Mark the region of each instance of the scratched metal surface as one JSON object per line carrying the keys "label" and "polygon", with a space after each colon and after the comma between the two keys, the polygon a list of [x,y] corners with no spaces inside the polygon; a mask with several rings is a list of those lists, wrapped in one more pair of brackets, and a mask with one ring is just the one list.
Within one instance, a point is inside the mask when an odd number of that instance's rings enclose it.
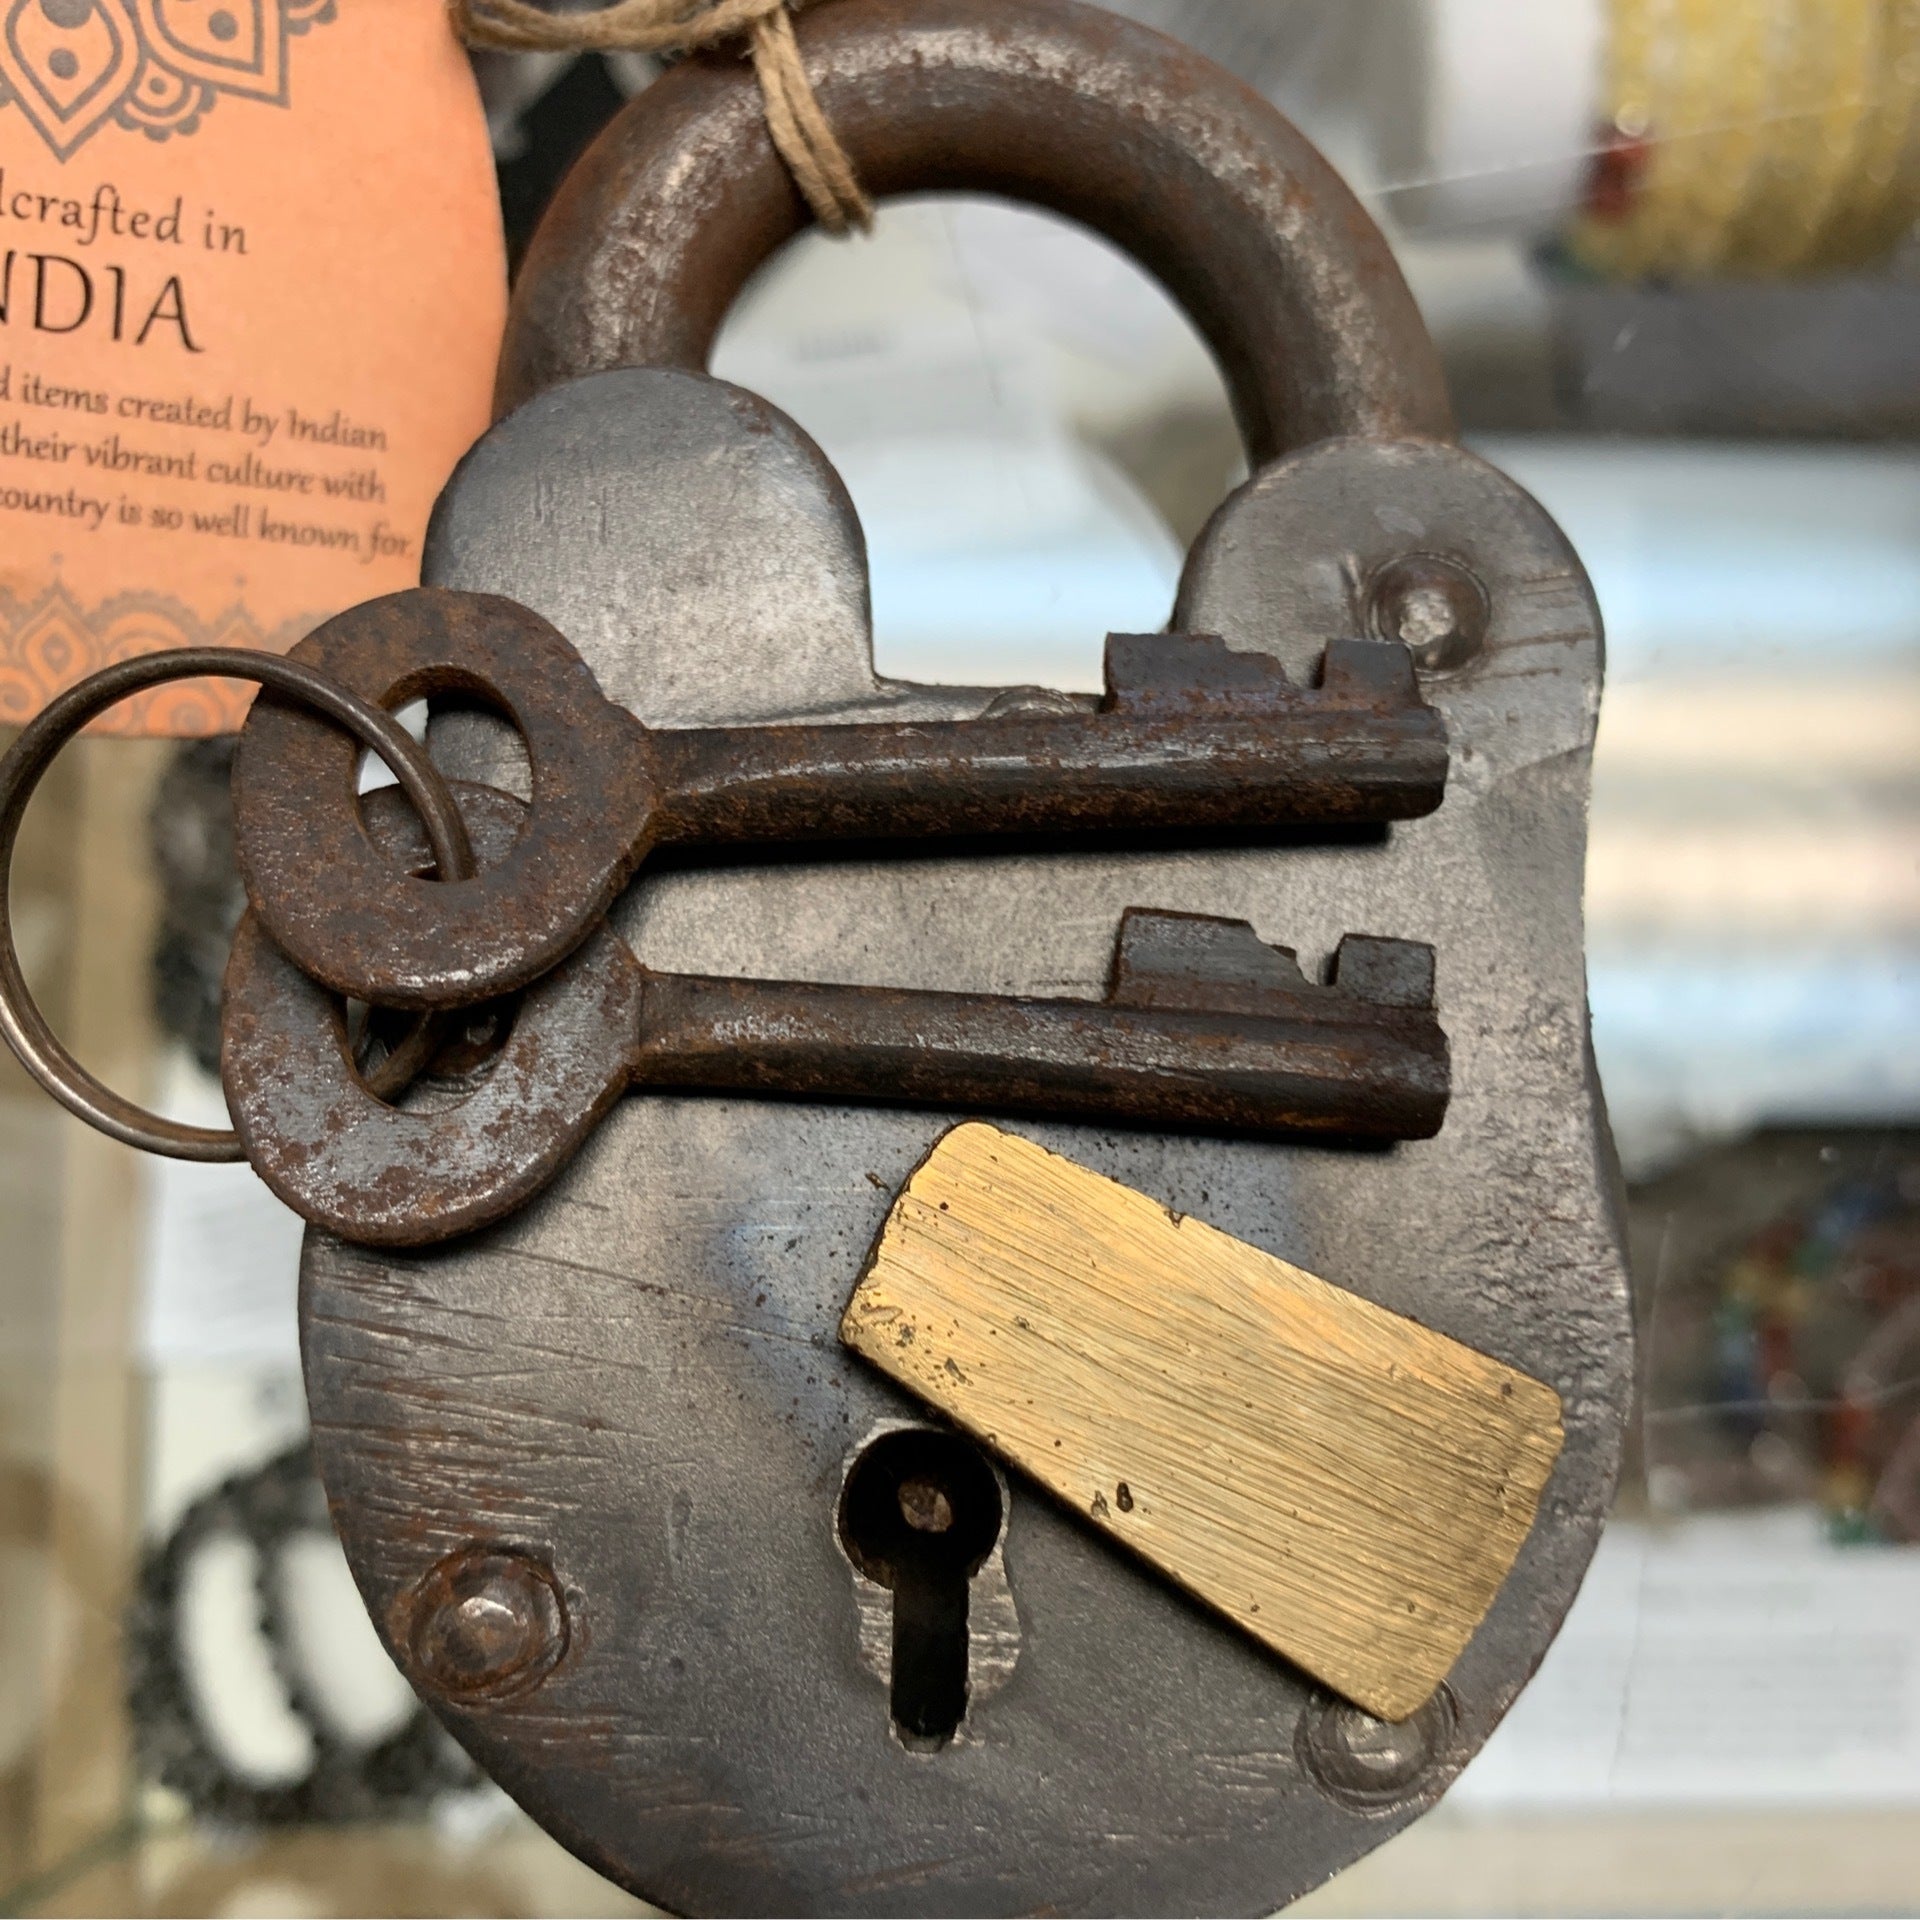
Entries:
{"label": "scratched metal surface", "polygon": [[[570,1619],[565,1653],[517,1693],[437,1707],[470,1749],[552,1832],[605,1872],[669,1908],[745,1912],[1262,1912],[1319,1883],[1429,1807],[1530,1677],[1585,1571],[1617,1467],[1630,1380],[1630,1327],[1611,1161],[1588,1053],[1579,909],[1588,768],[1601,669],[1597,612],[1580,566],[1539,509],[1487,467],[1442,442],[1331,440],[1262,466],[1195,548],[1175,620],[1308,670],[1327,639],[1363,631],[1365,584],[1384,563],[1426,550],[1464,562],[1489,590],[1493,624],[1479,655],[1428,685],[1454,741],[1441,812],[1364,841],[654,870],[621,900],[614,924],[645,964],[690,972],[1096,997],[1122,911],[1137,905],[1244,918],[1317,971],[1347,931],[1434,942],[1456,1091],[1438,1139],[1370,1153],[1062,1125],[1023,1125],[1041,1143],[1550,1382],[1565,1398],[1567,1444],[1515,1573],[1432,1709],[1396,1730],[1340,1708],[1034,1493],[1011,1484],[967,1718],[945,1751],[911,1752],[892,1732],[872,1613],[836,1533],[835,1508],[850,1459],[914,1406],[839,1348],[836,1322],[893,1195],[954,1115],[653,1094],[626,1099],[550,1193],[523,1216],[449,1248],[402,1256],[308,1236],[301,1318],[318,1460],[372,1614],[416,1679],[414,1592],[445,1555],[514,1547],[549,1567]],[[429,540],[428,581],[523,599],[579,645],[607,690],[654,726],[982,712],[991,692],[881,684],[872,673],[862,538],[844,491],[793,424],[691,371],[633,370],[556,386],[499,425],[455,477]],[[512,781],[512,757],[484,726],[448,724],[438,742],[451,772]]]}

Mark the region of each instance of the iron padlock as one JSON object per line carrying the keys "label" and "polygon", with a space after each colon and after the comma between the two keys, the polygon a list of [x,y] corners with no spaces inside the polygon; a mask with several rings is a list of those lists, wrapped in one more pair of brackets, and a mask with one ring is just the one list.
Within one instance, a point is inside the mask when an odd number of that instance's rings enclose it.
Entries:
{"label": "iron padlock", "polygon": [[[1097,9],[1056,0],[841,0],[803,16],[800,43],[826,113],[873,191],[987,190],[1056,209],[1108,235],[1157,273],[1208,336],[1228,381],[1253,470],[1189,554],[1173,622],[1279,658],[1309,684],[1327,641],[1363,634],[1409,646],[1451,736],[1450,790],[1438,813],[1379,833],[1266,845],[1139,847],[651,872],[618,905],[613,925],[648,964],[718,973],[1098,997],[1119,916],[1137,905],[1243,919],[1318,962],[1349,929],[1435,944],[1455,1097],[1438,1138],[1373,1152],[1046,1124],[1022,1128],[1042,1143],[1552,1384],[1564,1401],[1565,1447],[1518,1565],[1442,1691],[1405,1723],[1376,1722],[1246,1641],[932,1420],[839,1345],[838,1318],[893,1196],[952,1119],[914,1110],[659,1096],[623,1106],[529,1211],[455,1245],[403,1255],[308,1234],[300,1314],[318,1460],[354,1573],[394,1657],[475,1758],[566,1846],[638,1894],[682,1912],[1265,1912],[1324,1880],[1428,1809],[1502,1718],[1551,1641],[1587,1566],[1617,1472],[1630,1383],[1631,1335],[1612,1158],[1588,1049],[1579,894],[1602,642],[1580,563],[1538,505],[1455,442],[1435,355],[1383,239],[1325,162],[1264,102],[1181,47]],[[883,682],[873,674],[863,538],[850,500],[822,454],[779,409],[702,371],[721,319],[751,272],[806,219],[735,63],[693,58],[632,104],[576,169],[542,227],[515,299],[494,427],[450,483],[429,536],[429,584],[513,596],[570,637],[610,695],[658,726],[979,714],[998,694]],[[964,1516],[965,1687],[905,1699],[894,1683],[884,1545],[860,1536],[861,1486],[908,1451]],[[465,719],[436,736],[451,772],[513,784],[498,728]]]}

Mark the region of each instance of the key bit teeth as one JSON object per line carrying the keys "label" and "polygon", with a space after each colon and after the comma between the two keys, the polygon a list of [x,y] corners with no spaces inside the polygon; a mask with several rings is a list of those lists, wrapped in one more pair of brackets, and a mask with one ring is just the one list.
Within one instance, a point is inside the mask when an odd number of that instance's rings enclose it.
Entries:
{"label": "key bit teeth", "polygon": [[1106,689],[1102,712],[1173,715],[1224,707],[1240,711],[1293,707],[1299,697],[1280,662],[1269,654],[1231,650],[1221,637],[1209,634],[1108,635],[1106,653]]}
{"label": "key bit teeth", "polygon": [[1108,997],[1109,1004],[1146,1009],[1230,1011],[1273,994],[1293,998],[1312,991],[1292,949],[1265,944],[1249,922],[1134,907],[1124,915],[1117,941]]}
{"label": "key bit teeth", "polygon": [[1436,1005],[1436,959],[1434,946],[1422,942],[1349,934],[1338,944],[1328,983],[1346,994],[1384,1006],[1430,1011]]}
{"label": "key bit teeth", "polygon": [[1369,639],[1333,639],[1326,646],[1320,686],[1324,694],[1395,704],[1417,705],[1421,700],[1411,652],[1403,644]]}
{"label": "key bit teeth", "polygon": [[1384,1007],[1428,1011],[1435,1007],[1436,967],[1434,947],[1425,943],[1357,934],[1344,935],[1331,962],[1327,986],[1318,988],[1305,977],[1293,949],[1264,943],[1249,922],[1135,907],[1123,915],[1107,999],[1111,1005],[1150,1009],[1252,1014],[1299,1010],[1302,998],[1332,993]]}

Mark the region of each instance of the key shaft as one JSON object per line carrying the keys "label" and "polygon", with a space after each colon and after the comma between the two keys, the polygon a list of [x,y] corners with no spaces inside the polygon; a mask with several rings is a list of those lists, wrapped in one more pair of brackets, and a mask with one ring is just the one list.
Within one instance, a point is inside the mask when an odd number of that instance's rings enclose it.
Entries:
{"label": "key shaft", "polygon": [[965,721],[659,731],[647,735],[657,796],[650,828],[656,842],[706,846],[1012,833],[1111,833],[1379,823],[1422,816],[1440,803],[1447,775],[1447,741],[1437,713],[1418,699],[1406,650],[1369,642],[1335,642],[1321,688],[1302,693],[1264,656],[1235,654],[1207,636],[1115,636],[1109,643],[1107,700],[1067,712],[1007,712]]}
{"label": "key shaft", "polygon": [[1286,1136],[1325,1134],[1372,1141],[1424,1137],[1438,1130],[1449,1092],[1445,1043],[1431,1012],[1381,1008],[1330,991],[1305,989],[1292,1005],[1240,1013],[649,973],[642,997],[638,1041],[628,1067],[629,1086],[838,1100],[875,1100],[1011,1114]]}

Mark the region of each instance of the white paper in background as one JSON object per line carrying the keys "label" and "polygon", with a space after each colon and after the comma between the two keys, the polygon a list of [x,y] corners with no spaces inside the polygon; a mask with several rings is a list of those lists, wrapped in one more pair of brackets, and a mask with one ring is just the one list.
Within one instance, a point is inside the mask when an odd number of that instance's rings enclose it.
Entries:
{"label": "white paper in background", "polygon": [[[143,1277],[141,1350],[147,1365],[157,1370],[210,1363],[299,1369],[295,1294],[302,1225],[245,1164],[204,1165],[163,1158],[150,1162],[149,1230]],[[230,1124],[218,1086],[180,1053],[169,1056],[162,1107],[176,1118],[213,1128]]]}
{"label": "white paper in background", "polygon": [[[262,1629],[259,1583],[264,1574],[253,1548],[236,1534],[222,1531],[205,1540],[189,1562],[180,1601],[179,1630],[201,1708],[232,1766],[261,1781],[297,1780],[313,1762],[312,1731],[295,1715]],[[255,1471],[299,1442],[307,1429],[306,1402],[297,1365],[246,1365],[231,1360],[159,1368],[149,1395],[146,1514],[149,1539],[161,1540],[194,1502],[235,1476]],[[318,1526],[291,1540],[271,1572],[288,1612],[295,1655],[322,1699],[329,1726],[355,1744],[370,1746],[398,1731],[415,1708],[412,1692],[379,1643],[337,1539]]]}
{"label": "white paper in background", "polygon": [[1884,1547],[1836,1548],[1824,1541],[1819,1515],[1798,1510],[1694,1517],[1667,1529],[1615,1521],[1603,1537],[1585,1586],[1535,1680],[1448,1797],[1457,1810],[1483,1813],[1611,1808],[1852,1808],[1920,1806],[1920,1549]]}
{"label": "white paper in background", "polygon": [[1364,94],[1385,177],[1384,200],[1395,216],[1420,231],[1536,236],[1554,231],[1578,204],[1587,181],[1602,107],[1608,12],[1601,0],[1402,0],[1395,6],[1351,10],[1367,15],[1375,30]]}
{"label": "white paper in background", "polygon": [[296,1356],[294,1363],[221,1360],[156,1368],[148,1386],[145,1524],[151,1537],[166,1533],[192,1503],[236,1473],[251,1470],[300,1441],[309,1427],[304,1387]]}

